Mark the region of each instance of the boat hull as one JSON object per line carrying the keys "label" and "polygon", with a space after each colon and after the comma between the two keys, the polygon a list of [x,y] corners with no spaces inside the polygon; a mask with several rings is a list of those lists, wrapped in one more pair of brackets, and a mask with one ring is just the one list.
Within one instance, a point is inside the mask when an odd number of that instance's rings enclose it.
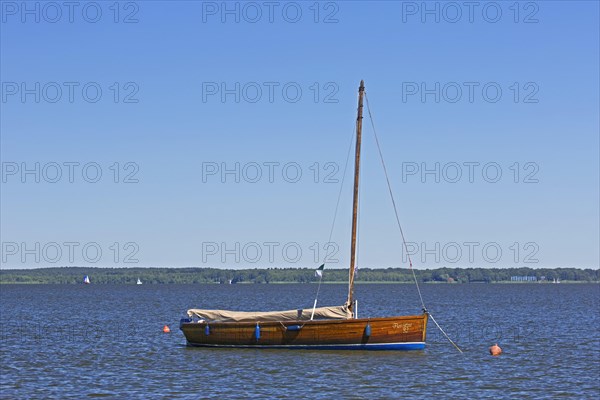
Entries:
{"label": "boat hull", "polygon": [[340,350],[421,350],[425,348],[427,314],[415,316],[404,316],[364,319],[296,321],[276,322],[189,322],[183,319],[179,326],[186,338],[188,345],[202,347],[257,348]]}

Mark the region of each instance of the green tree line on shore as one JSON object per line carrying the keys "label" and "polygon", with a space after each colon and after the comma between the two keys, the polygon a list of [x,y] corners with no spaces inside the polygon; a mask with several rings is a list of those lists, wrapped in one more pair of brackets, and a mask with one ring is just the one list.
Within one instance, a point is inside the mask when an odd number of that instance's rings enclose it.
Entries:
{"label": "green tree line on shore", "polygon": [[[83,267],[57,267],[33,269],[0,269],[0,284],[82,284],[84,275],[88,275],[93,284],[135,284],[138,278],[145,284],[175,284],[224,283],[309,283],[317,281],[313,269],[302,268],[232,269],[202,268],[105,268]],[[525,268],[445,268],[414,270],[417,281],[424,283],[487,283],[510,282],[512,277],[527,277],[527,282],[552,282],[556,280],[574,282],[600,282],[600,269],[559,268],[547,269]],[[381,282],[404,283],[413,282],[413,270],[405,268],[385,268],[379,269],[363,268],[357,271],[356,283]],[[323,283],[346,282],[348,278],[348,269],[326,269],[323,278]]]}

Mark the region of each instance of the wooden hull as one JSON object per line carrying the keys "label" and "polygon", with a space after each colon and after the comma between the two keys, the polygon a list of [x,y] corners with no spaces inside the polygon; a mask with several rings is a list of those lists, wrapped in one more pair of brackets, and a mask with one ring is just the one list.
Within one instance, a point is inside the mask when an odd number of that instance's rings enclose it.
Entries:
{"label": "wooden hull", "polygon": [[183,332],[189,345],[203,347],[267,348],[314,349],[345,350],[424,350],[426,336],[427,314],[416,316],[404,316],[362,319],[271,322],[217,322],[213,323],[181,321],[180,328]]}

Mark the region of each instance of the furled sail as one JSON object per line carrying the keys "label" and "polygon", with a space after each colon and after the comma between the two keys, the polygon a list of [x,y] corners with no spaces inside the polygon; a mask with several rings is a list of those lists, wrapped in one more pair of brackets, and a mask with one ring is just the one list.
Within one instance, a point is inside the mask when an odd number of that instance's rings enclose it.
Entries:
{"label": "furled sail", "polygon": [[[209,321],[216,322],[251,322],[284,321],[310,320],[313,308],[305,309],[282,311],[260,312],[245,312],[222,310],[213,310],[191,309],[187,311],[187,315],[191,318],[195,317]],[[352,318],[352,312],[345,306],[327,307],[316,308],[314,314],[313,319],[347,319]]]}

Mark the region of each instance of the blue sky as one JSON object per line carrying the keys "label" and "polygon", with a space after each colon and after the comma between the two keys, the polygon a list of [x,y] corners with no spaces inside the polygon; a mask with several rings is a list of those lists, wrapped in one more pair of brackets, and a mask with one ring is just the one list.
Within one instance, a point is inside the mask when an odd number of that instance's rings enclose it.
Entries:
{"label": "blue sky", "polygon": [[[211,266],[223,268],[272,267],[317,267],[324,258],[324,246],[337,252],[325,262],[331,268],[344,268],[348,265],[351,203],[351,173],[347,173],[330,247],[328,239],[354,125],[358,82],[364,80],[414,267],[599,267],[599,9],[597,1],[475,2],[472,9],[455,2],[405,2],[273,2],[271,11],[264,2],[145,1],[119,2],[76,2],[71,11],[59,2],[2,2],[0,31],[2,184],[1,189],[2,268],[84,265],[95,266]],[[407,266],[367,115],[364,122],[359,267]]]}

